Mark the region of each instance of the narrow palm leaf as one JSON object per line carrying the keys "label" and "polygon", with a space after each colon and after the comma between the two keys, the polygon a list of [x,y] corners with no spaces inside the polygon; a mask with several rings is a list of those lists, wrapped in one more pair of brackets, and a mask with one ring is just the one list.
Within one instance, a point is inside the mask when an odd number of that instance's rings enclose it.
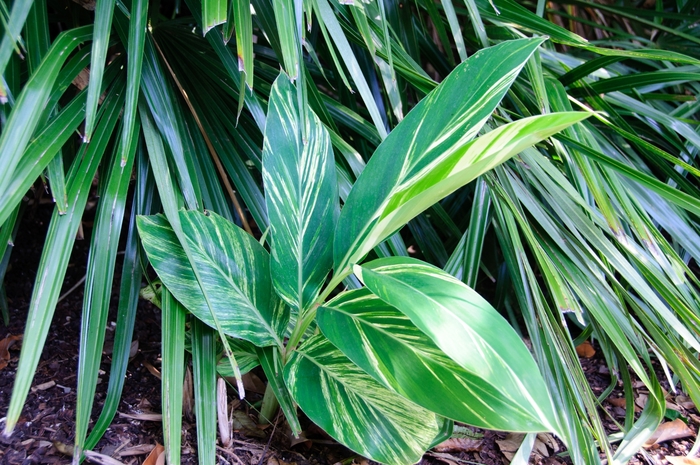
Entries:
{"label": "narrow palm leaf", "polygon": [[30,305],[24,342],[25,349],[21,354],[5,425],[5,434],[9,435],[15,427],[28,392],[48,333],[70,257],[71,245],[75,239],[89,193],[89,188],[116,124],[123,101],[120,97],[123,93],[123,85],[115,85],[106,98],[95,138],[90,145],[85,145],[77,157],[68,175],[68,195],[71,207],[65,215],[59,216],[57,210],[54,211],[37,273],[35,288]]}
{"label": "narrow palm leaf", "polygon": [[107,57],[115,0],[96,0],[95,7],[95,15],[92,48],[92,57],[90,69],[90,82],[88,88],[84,141],[89,142],[95,126],[99,98],[101,94],[101,83],[104,73]]}
{"label": "narrow palm leaf", "polygon": [[90,39],[92,34],[92,26],[86,26],[62,32],[53,44],[39,68],[31,77],[23,89],[11,113],[0,137],[0,166],[4,167],[0,174],[0,192],[5,192],[13,177],[15,169],[40,119],[53,85],[63,64],[72,50],[85,41]]}

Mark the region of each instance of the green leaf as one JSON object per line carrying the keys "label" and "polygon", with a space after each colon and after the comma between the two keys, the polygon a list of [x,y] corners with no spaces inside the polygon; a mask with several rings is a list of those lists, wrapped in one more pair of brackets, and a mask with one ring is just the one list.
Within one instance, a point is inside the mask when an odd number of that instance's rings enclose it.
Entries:
{"label": "green leaf", "polygon": [[279,35],[283,61],[285,70],[292,80],[297,79],[299,70],[300,38],[297,33],[297,24],[295,14],[295,0],[272,0],[274,15]]}
{"label": "green leaf", "polygon": [[534,50],[543,42],[541,38],[506,42],[478,52],[459,66],[434,90],[419,103],[379,146],[353,187],[339,218],[334,244],[334,272],[343,274],[384,238],[395,231],[377,230],[376,226],[394,192],[425,177],[430,168],[444,159],[475,137],[498,104]]}
{"label": "green leaf", "polygon": [[[202,0],[202,31],[205,36],[213,27],[226,22],[228,10],[228,4],[227,0]],[[217,40],[221,40],[221,38],[217,36]]]}
{"label": "green leaf", "polygon": [[[239,367],[241,374],[245,374],[260,365],[259,359],[257,353],[256,346],[250,342],[239,339],[228,338],[229,347]],[[235,375],[227,358],[223,357],[217,364],[217,372],[220,376],[234,379]]]}
{"label": "green leaf", "polygon": [[204,214],[196,211],[179,211],[182,228],[202,281],[198,283],[184,250],[171,226],[163,216],[139,217],[137,222],[144,247],[152,265],[165,285],[186,308],[209,326],[217,328],[200,286],[205,288],[213,308],[225,334],[247,340],[259,346],[277,345],[282,347],[282,339],[289,317],[289,310],[273,291],[270,275],[269,254],[253,237],[215,213]]}
{"label": "green leaf", "polygon": [[36,277],[35,288],[42,291],[33,293],[29,309],[24,341],[25,350],[21,352],[16,378],[6,420],[4,434],[9,435],[14,428],[19,417],[41,355],[58,299],[70,258],[70,254],[88,197],[91,184],[117,122],[123,101],[120,97],[124,89],[123,83],[117,83],[110,91],[101,109],[100,121],[91,144],[84,144],[76,156],[67,177],[69,208],[65,215],[59,215],[57,209],[54,210]]}
{"label": "green leaf", "polygon": [[295,437],[299,437],[299,435],[302,430],[297,414],[297,409],[295,404],[284,381],[282,359],[278,349],[275,347],[266,347],[256,349],[261,365],[268,381],[268,385],[272,390],[286,418],[292,433]]}
{"label": "green leaf", "polygon": [[[469,143],[498,102],[520,68],[496,80],[499,75],[498,67],[504,62],[509,62],[509,49],[501,50],[498,46],[476,54],[455,71],[433,92],[418,104],[414,109],[377,150],[351,191],[338,222],[334,248],[335,271],[341,274],[364,257],[372,248],[421,212],[462,186],[526,148],[587,117],[585,113],[556,113],[526,118],[498,128]],[[538,41],[513,41],[505,44],[521,47],[511,52],[519,59],[526,59],[525,51],[532,52]],[[495,72],[483,78],[473,76],[470,66]],[[478,81],[492,89],[470,89],[470,84]],[[475,95],[481,96],[468,99],[465,105],[457,95]],[[399,163],[396,154],[404,154]],[[491,61],[500,58],[496,64]]]}
{"label": "green leaf", "polygon": [[276,80],[271,90],[263,150],[263,175],[266,202],[271,231],[271,263],[272,277],[277,293],[290,305],[302,311],[313,303],[332,265],[332,238],[339,211],[338,194],[334,158],[329,136],[323,125],[312,111],[308,110],[302,119],[296,102],[296,92],[288,77],[283,72]]}
{"label": "green leaf", "polygon": [[99,98],[101,94],[101,84],[105,68],[115,2],[115,0],[96,0],[95,5],[95,12],[94,29],[92,47],[92,55],[90,69],[90,80],[88,88],[84,141],[89,142],[95,126]]}
{"label": "green leaf", "polygon": [[[245,73],[245,84],[249,89],[253,89],[254,76],[253,47],[252,15],[250,5],[250,0],[231,0],[233,8],[237,49],[239,70]],[[243,95],[243,90],[241,87],[241,98]]]}
{"label": "green leaf", "polygon": [[512,328],[489,303],[473,290],[440,269],[414,259],[399,257],[393,257],[374,261],[362,267],[355,265],[355,273],[374,294],[403,313],[446,354],[466,371],[478,376],[504,397],[509,399],[512,405],[530,417],[530,431],[537,430],[558,431],[558,424],[546,386],[533,359],[525,345]]}
{"label": "green leaf", "polygon": [[126,157],[126,163],[122,164],[120,151],[115,151],[106,178],[104,188],[100,193],[100,201],[95,220],[86,275],[83,309],[81,319],[80,352],[78,374],[74,462],[77,464],[82,454],[93,404],[99,369],[101,363],[107,319],[110,306],[120,235],[138,139],[134,138],[130,147],[121,148]]}
{"label": "green leaf", "polygon": [[186,309],[179,303],[167,289],[163,289],[162,294],[163,309],[162,328],[162,420],[165,451],[167,463],[172,464],[180,463],[182,434],[183,385],[185,364],[184,355]]}
{"label": "green leaf", "polygon": [[208,327],[200,321],[194,320],[192,326],[192,362],[194,381],[194,389],[195,409],[197,425],[197,440],[198,448],[197,453],[200,464],[210,464],[216,462],[217,412],[217,397],[216,331]]}
{"label": "green leaf", "polygon": [[[365,288],[358,290],[345,292],[319,309],[316,322],[324,335],[355,363],[382,384],[423,407],[453,420],[484,428],[508,431],[536,432],[547,429],[518,394],[520,390],[507,383],[503,384],[498,368],[484,366],[478,371],[467,371],[447,356],[399,310],[387,304]],[[501,322],[502,318],[493,311],[489,316]],[[508,328],[510,338],[517,338],[514,332]]]}
{"label": "green leaf", "polygon": [[0,166],[4,167],[0,173],[0,192],[4,192],[12,180],[15,169],[38,124],[57,77],[62,66],[72,51],[81,43],[90,39],[92,32],[92,26],[79,27],[60,34],[55,41],[39,67],[24,87],[13,108],[0,136]]}
{"label": "green leaf", "polygon": [[292,396],[307,416],[334,438],[363,456],[382,463],[410,465],[416,463],[442,429],[446,420],[406,400],[385,388],[348,359],[322,335],[316,335],[306,341],[294,352],[285,368],[285,380]]}
{"label": "green leaf", "polygon": [[[12,6],[12,10],[7,23],[3,20],[4,31],[2,41],[0,45],[0,75],[4,76],[6,68],[11,57],[12,53],[15,48],[15,41],[21,40],[20,33],[23,26],[33,4],[33,1],[15,1]],[[8,100],[4,83],[0,82],[0,103],[4,103]]]}

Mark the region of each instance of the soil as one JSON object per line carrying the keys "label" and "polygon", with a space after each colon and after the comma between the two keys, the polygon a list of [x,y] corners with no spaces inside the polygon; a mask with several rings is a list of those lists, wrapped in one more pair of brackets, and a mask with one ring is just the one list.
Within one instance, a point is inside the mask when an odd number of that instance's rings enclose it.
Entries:
{"label": "soil", "polygon": [[[90,217],[85,217],[83,226],[84,238],[76,241],[64,285],[66,296],[57,306],[45,348],[20,420],[11,438],[0,438],[0,464],[50,464],[69,463],[74,424],[76,371],[82,302],[82,286],[68,291],[84,277],[91,224]],[[163,442],[160,422],[134,419],[126,416],[160,412],[160,379],[156,376],[160,358],[160,310],[145,301],[140,301],[134,336],[139,348],[128,366],[124,390],[117,416],[94,451],[125,464],[142,464],[155,444]],[[339,445],[318,429],[306,422],[305,441],[295,445],[281,420],[276,426],[254,431],[242,429],[235,433],[229,447],[217,447],[217,462],[221,464],[253,465],[364,464],[369,462]],[[0,339],[23,334],[31,293],[52,208],[38,203],[26,209],[15,245],[5,283],[10,312],[10,324],[7,328],[0,323]],[[511,434],[467,429],[462,439],[449,448],[428,452],[421,464],[465,464],[507,465],[521,439]],[[700,421],[697,411],[681,393],[669,395],[669,406],[678,410],[679,417],[687,422],[692,436],[663,442],[637,455],[631,463],[666,464],[666,456],[685,456],[692,446]],[[599,396],[610,384],[611,378],[600,352],[582,352],[581,363],[594,393]],[[548,435],[538,435],[531,462],[550,465],[571,463],[559,441]],[[11,347],[9,364],[0,371],[0,427],[7,412],[22,342],[17,342]],[[97,387],[93,419],[97,418],[106,392],[110,360],[110,339],[114,333],[115,314],[111,314],[102,369],[105,374]],[[184,418],[182,432],[182,464],[197,464],[195,427],[192,418]],[[602,406],[609,414],[604,424],[610,433],[620,430],[613,420],[624,424],[624,402],[605,401]],[[248,404],[235,401],[230,397],[232,405],[237,405],[238,415],[256,419],[251,405],[258,399],[253,395]],[[639,384],[634,393],[639,404],[643,403],[645,389]],[[619,384],[609,397],[625,399]],[[117,308],[114,299],[112,313]]]}

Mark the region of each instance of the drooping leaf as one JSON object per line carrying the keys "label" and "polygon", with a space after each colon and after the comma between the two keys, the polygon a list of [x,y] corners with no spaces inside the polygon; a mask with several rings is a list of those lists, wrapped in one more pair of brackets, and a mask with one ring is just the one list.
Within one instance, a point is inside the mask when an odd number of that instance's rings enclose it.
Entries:
{"label": "drooping leaf", "polygon": [[356,264],[355,273],[374,294],[403,313],[446,354],[466,371],[477,375],[506,397],[530,418],[533,425],[539,424],[540,430],[558,432],[558,424],[547,389],[536,365],[526,346],[512,328],[489,303],[473,290],[442,270],[415,259],[400,257],[393,257],[374,261],[361,267]]}
{"label": "drooping leaf", "polygon": [[384,387],[347,358],[322,335],[316,335],[306,341],[294,352],[285,368],[285,380],[292,396],[307,416],[338,441],[364,456],[382,463],[410,465],[418,461],[441,430],[446,420],[406,400]]}
{"label": "drooping leaf", "polygon": [[[334,158],[329,136],[322,124],[313,112],[307,109],[305,117],[300,116],[296,100],[296,90],[283,72],[276,80],[271,92],[263,150],[263,177],[265,188],[265,197],[270,225],[272,278],[277,292],[290,305],[302,311],[312,304],[332,264],[332,237],[339,210],[337,185]],[[305,130],[300,126],[305,123]]]}
{"label": "drooping leaf", "polygon": [[[484,367],[479,371],[467,371],[442,352],[428,336],[415,326],[407,316],[364,289],[345,292],[320,308],[317,315],[317,322],[323,334],[349,358],[366,372],[384,385],[416,403],[445,417],[482,428],[509,431],[535,432],[547,429],[528,405],[523,405],[523,395],[509,383],[504,383],[499,370],[502,365],[495,367]],[[497,345],[509,343],[500,339],[489,343]],[[503,319],[494,313],[483,318]]]}
{"label": "drooping leaf", "polygon": [[143,244],[151,263],[166,286],[187,309],[208,325],[215,328],[215,323],[200,287],[204,286],[225,334],[247,340],[259,346],[277,345],[282,347],[282,339],[289,316],[289,309],[276,296],[272,288],[269,265],[269,254],[255,239],[233,224],[213,212],[206,215],[196,211],[180,211],[180,221],[202,281],[198,283],[187,257],[172,228],[163,216],[140,217],[137,221]]}
{"label": "drooping leaf", "polygon": [[70,258],[70,254],[88,197],[91,183],[96,173],[118,119],[120,109],[124,101],[120,97],[124,88],[122,81],[112,87],[101,109],[101,118],[92,143],[84,146],[76,157],[69,171],[67,181],[70,210],[64,215],[59,215],[56,209],[53,215],[37,273],[35,288],[42,290],[33,294],[28,313],[28,321],[24,339],[25,349],[21,352],[15,382],[6,420],[4,434],[9,435],[15,427],[31,384],[52,320]]}
{"label": "drooping leaf", "polygon": [[0,192],[4,192],[12,180],[15,169],[42,115],[54,84],[61,68],[72,50],[84,41],[89,40],[92,34],[92,26],[85,26],[60,33],[39,67],[22,90],[4,127],[0,140],[0,164],[3,168],[0,172]]}

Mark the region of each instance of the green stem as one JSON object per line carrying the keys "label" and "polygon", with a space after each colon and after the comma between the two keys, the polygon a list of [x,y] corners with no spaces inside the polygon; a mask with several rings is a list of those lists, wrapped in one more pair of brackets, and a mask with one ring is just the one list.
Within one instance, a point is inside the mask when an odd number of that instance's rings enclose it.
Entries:
{"label": "green stem", "polygon": [[345,278],[351,274],[351,269],[345,269],[342,273],[336,274],[328,285],[315,301],[313,305],[302,314],[300,316],[287,344],[286,350],[284,351],[285,361],[286,362],[287,355],[293,351],[299,343],[303,335],[310,324],[314,321],[317,309],[320,305],[324,303],[326,299],[331,293]]}
{"label": "green stem", "polygon": [[272,423],[272,421],[277,413],[279,406],[279,402],[275,395],[274,390],[272,387],[270,382],[268,381],[265,391],[260,411],[259,420],[259,424],[263,425]]}

